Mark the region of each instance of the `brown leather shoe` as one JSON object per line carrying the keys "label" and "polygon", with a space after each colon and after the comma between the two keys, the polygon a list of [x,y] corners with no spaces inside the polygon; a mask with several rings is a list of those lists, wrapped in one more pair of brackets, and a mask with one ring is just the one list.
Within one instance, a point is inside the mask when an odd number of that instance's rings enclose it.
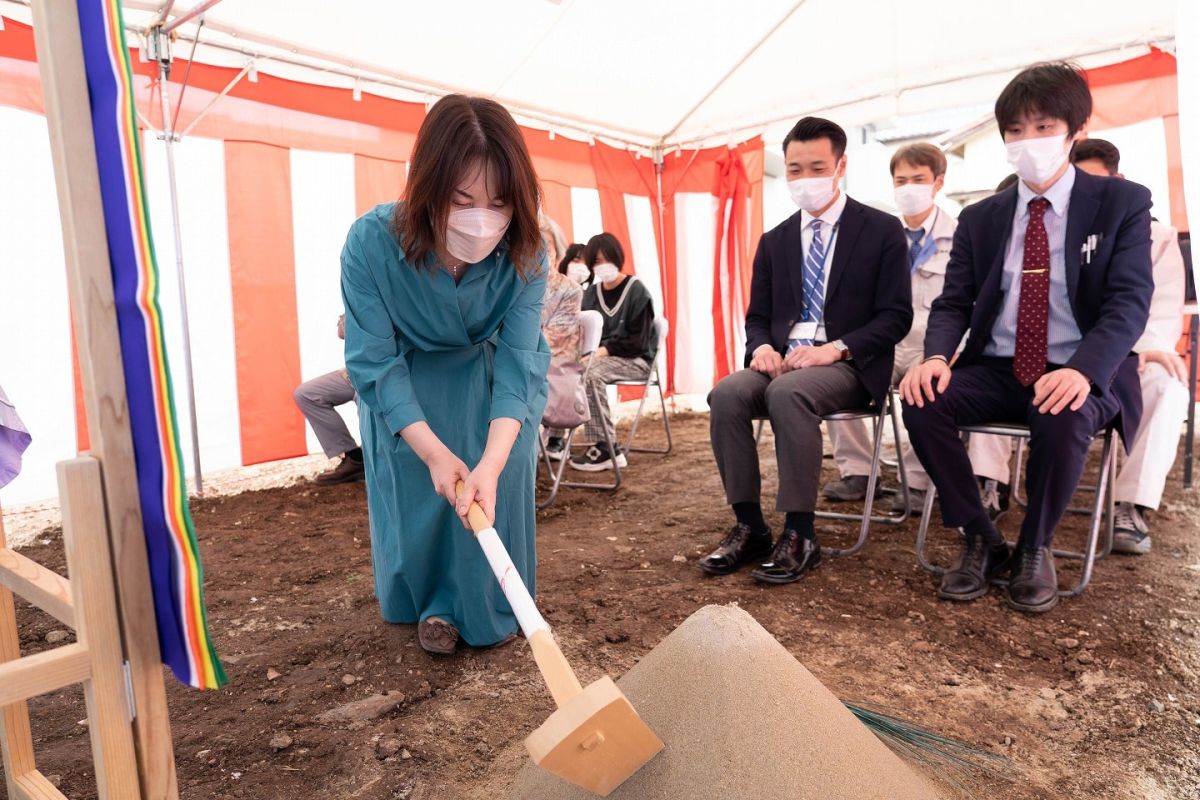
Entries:
{"label": "brown leather shoe", "polygon": [[459,639],[459,631],[455,626],[440,618],[432,616],[418,623],[418,641],[422,648],[431,654],[442,655],[449,655],[454,653]]}
{"label": "brown leather shoe", "polygon": [[365,468],[363,462],[356,462],[344,454],[338,465],[332,469],[317,475],[314,479],[314,483],[321,485],[332,485],[363,480],[365,473]]}
{"label": "brown leather shoe", "polygon": [[769,531],[764,533],[754,533],[748,525],[737,523],[729,531],[714,551],[698,562],[699,568],[708,574],[723,575],[732,573],[747,563],[758,562],[770,552],[772,539]]}
{"label": "brown leather shoe", "polygon": [[771,560],[752,572],[751,577],[757,581],[772,584],[784,584],[798,581],[821,563],[821,549],[814,539],[803,538],[795,530],[785,529],[771,554]]}
{"label": "brown leather shoe", "polygon": [[1010,554],[1008,546],[1002,542],[991,546],[981,537],[965,537],[962,549],[953,567],[945,572],[937,592],[939,598],[958,601],[970,601],[985,595],[989,589],[990,580],[1000,573],[1007,564]]}
{"label": "brown leather shoe", "polygon": [[1007,601],[1010,606],[1021,611],[1033,613],[1043,613],[1055,607],[1059,601],[1058,588],[1053,556],[1049,548],[1042,547],[1035,549],[1018,548],[1014,553],[1011,560],[1012,568]]}

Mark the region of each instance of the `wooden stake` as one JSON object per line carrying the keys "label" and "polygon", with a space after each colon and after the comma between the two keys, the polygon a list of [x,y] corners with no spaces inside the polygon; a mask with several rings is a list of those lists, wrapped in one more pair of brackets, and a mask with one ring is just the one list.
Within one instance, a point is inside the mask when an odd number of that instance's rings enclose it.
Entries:
{"label": "wooden stake", "polygon": [[171,734],[140,506],[121,353],[77,8],[74,3],[32,0],[33,26],[51,141],[75,331],[93,454],[101,461],[109,537],[118,593],[118,609],[125,656],[129,662],[136,706],[135,739],[143,800],[175,800],[178,796]]}
{"label": "wooden stake", "polygon": [[63,512],[63,536],[77,616],[77,643],[88,650],[91,678],[84,685],[95,772],[101,798],[138,797],[138,773],[124,673],[113,576],[108,548],[100,463],[90,456],[58,463],[59,490]]}

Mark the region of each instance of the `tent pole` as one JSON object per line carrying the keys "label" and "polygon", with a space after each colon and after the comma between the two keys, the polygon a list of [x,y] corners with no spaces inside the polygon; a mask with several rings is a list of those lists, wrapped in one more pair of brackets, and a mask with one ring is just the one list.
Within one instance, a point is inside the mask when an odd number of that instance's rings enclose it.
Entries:
{"label": "tent pole", "polygon": [[[667,283],[669,272],[667,262],[667,255],[665,221],[665,208],[663,194],[663,176],[665,169],[665,149],[661,141],[652,151],[656,184],[655,188],[658,231],[659,270],[663,285],[664,306],[669,295]],[[674,350],[672,343],[675,335],[675,319],[670,319],[671,330],[666,345],[670,353]],[[670,368],[672,362],[668,358],[663,360],[668,366],[667,386],[673,389],[675,376]],[[675,397],[671,397],[672,410],[675,408]],[[669,278],[673,285],[676,275]],[[666,308],[662,309],[665,317]]]}
{"label": "tent pole", "polygon": [[197,494],[203,496],[203,486],[193,372],[192,355],[184,265],[174,152],[175,135],[169,103],[168,86],[171,58],[165,30],[161,28],[151,32],[151,36],[160,37],[158,50],[160,87],[163,123],[163,139],[165,148],[178,283],[179,289],[185,372],[185,383],[189,406],[189,416],[192,444],[193,465]]}

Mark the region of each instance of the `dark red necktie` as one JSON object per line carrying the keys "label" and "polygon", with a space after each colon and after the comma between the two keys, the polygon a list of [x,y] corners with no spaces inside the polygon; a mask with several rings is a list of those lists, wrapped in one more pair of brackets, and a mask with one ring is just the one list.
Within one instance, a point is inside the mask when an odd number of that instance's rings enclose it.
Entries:
{"label": "dark red necktie", "polygon": [[1025,234],[1021,278],[1019,290],[1018,314],[1013,366],[1014,374],[1022,386],[1030,386],[1045,373],[1047,364],[1050,269],[1050,258],[1048,238],[1044,222],[1044,215],[1050,204],[1048,200],[1039,197],[1029,201],[1029,218]]}

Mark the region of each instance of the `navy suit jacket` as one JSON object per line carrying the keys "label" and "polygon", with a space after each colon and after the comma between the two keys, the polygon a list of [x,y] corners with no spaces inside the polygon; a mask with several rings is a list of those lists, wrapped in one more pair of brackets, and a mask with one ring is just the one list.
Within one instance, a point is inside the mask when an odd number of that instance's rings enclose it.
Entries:
{"label": "navy suit jacket", "polygon": [[[899,219],[848,198],[840,220],[831,263],[827,266],[824,317],[827,341],[842,340],[847,346],[861,382],[876,403],[881,403],[891,384],[895,346],[909,331],[913,317],[906,237]],[[788,335],[804,308],[802,223],[799,211],[761,237],[753,265],[751,296],[746,318],[746,366],[759,346],[769,344],[782,355],[786,351]]]}
{"label": "navy suit jacket", "polygon": [[[1137,361],[1131,350],[1146,326],[1153,287],[1150,241],[1151,194],[1147,188],[1124,179],[1092,176],[1078,169],[1069,204],[1064,251],[1070,304],[1083,341],[1065,366],[1076,369],[1092,381],[1094,393],[1113,392],[1122,407],[1117,423],[1126,442],[1131,442],[1140,421],[1142,409]],[[952,357],[964,334],[970,333],[955,366],[966,366],[980,358],[1002,306],[1001,282],[1004,259],[1016,211],[1017,189],[1015,185],[962,210],[950,257],[942,294],[932,304],[924,344],[925,356]],[[1080,252],[1089,236],[1099,237],[1089,264]]]}

